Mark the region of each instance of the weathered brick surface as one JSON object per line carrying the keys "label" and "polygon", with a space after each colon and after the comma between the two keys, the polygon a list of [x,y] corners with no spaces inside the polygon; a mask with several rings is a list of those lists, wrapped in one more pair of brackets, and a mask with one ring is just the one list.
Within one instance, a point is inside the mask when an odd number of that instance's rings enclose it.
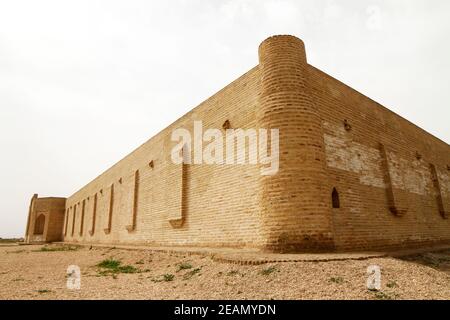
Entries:
{"label": "weathered brick surface", "polygon": [[[66,198],[38,198],[37,194],[33,196],[30,202],[29,216],[26,230],[25,241],[28,242],[48,242],[59,241],[63,239],[62,231],[64,222],[64,217]],[[45,216],[45,222],[42,234],[36,234],[36,222],[40,216]]]}
{"label": "weathered brick surface", "polygon": [[[67,199],[68,217],[68,231],[65,237],[66,241],[85,241],[101,243],[135,243],[159,245],[236,246],[260,246],[262,242],[258,200],[258,168],[254,165],[186,165],[182,168],[172,163],[169,154],[176,143],[171,141],[171,134],[174,129],[183,127],[192,130],[194,120],[202,120],[204,128],[222,128],[222,124],[228,119],[233,128],[254,128],[260,82],[258,67],[254,68],[154,137],[72,196]],[[83,200],[86,200],[84,231],[82,237],[76,232],[72,237],[73,213],[76,204],[75,230],[79,230],[81,221],[80,208]],[[135,230],[130,232],[133,218],[135,179],[135,173],[139,169],[139,189]],[[115,184],[111,230],[109,234],[105,234],[104,229],[108,227],[110,207],[111,184]],[[95,230],[92,236],[87,231],[92,229],[94,194],[97,194]],[[148,165],[153,160],[153,168]]]}
{"label": "weathered brick surface", "polygon": [[323,131],[319,111],[313,101],[309,86],[308,68],[304,45],[301,40],[291,36],[275,36],[264,41],[259,48],[261,85],[260,102],[258,110],[258,125],[262,128],[279,128],[280,152],[280,168],[278,174],[260,177],[260,195],[261,215],[264,235],[267,242],[267,249],[279,251],[318,250],[329,250],[333,248],[330,215],[325,181],[327,180],[325,162]]}
{"label": "weathered brick surface", "polygon": [[[330,194],[334,186],[340,193],[341,209],[332,209],[334,241],[337,249],[396,248],[443,243],[448,243],[450,239],[450,220],[444,218],[439,209],[438,194],[442,194],[442,202],[448,206],[450,172],[447,167],[450,162],[450,146],[363,95],[313,67],[310,67],[310,81],[315,103],[319,108],[324,126],[328,171],[328,189]],[[434,165],[442,182],[438,191],[433,182],[430,164]],[[404,211],[401,215],[394,214],[390,209],[393,204]],[[384,164],[385,158],[379,144],[386,147],[388,167]],[[351,127],[350,131],[345,129],[344,119]],[[393,189],[394,203],[388,194]],[[389,169],[390,183],[385,177]]]}
{"label": "weathered brick surface", "polygon": [[[263,41],[259,49],[260,64],[188,113],[67,199],[65,206],[65,220],[54,224],[55,234],[63,235],[65,241],[112,244],[124,243],[169,246],[249,247],[275,251],[350,250],[410,247],[450,243],[450,221],[448,217],[450,205],[450,149],[448,145],[380,105],[307,63],[303,42],[293,36],[276,36]],[[278,128],[280,132],[280,170],[276,176],[261,176],[259,165],[174,165],[169,155],[176,143],[171,141],[172,130],[179,128],[193,129],[194,120],[203,120],[203,130],[210,128],[221,129],[225,123],[232,128]],[[36,216],[35,199],[31,205],[27,239],[32,239]],[[334,187],[338,191],[340,208],[332,208],[331,194]]]}

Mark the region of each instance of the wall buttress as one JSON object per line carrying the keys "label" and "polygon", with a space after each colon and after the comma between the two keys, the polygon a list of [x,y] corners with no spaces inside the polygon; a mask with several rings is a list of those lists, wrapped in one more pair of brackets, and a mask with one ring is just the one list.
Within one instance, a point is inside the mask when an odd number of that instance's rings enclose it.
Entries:
{"label": "wall buttress", "polygon": [[380,144],[380,150],[383,161],[383,167],[384,177],[386,185],[386,189],[388,201],[389,210],[394,214],[398,216],[404,215],[408,210],[408,198],[407,191],[396,188],[392,180],[392,170],[390,162],[388,152],[389,154],[388,148],[384,144]]}

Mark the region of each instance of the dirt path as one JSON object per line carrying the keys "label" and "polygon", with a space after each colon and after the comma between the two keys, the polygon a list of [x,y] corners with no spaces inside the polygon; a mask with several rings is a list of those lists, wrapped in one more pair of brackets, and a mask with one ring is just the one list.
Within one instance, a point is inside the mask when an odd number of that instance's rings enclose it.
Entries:
{"label": "dirt path", "polygon": [[[54,245],[49,247],[37,246],[20,246],[0,247],[0,299],[450,299],[450,250],[438,253],[429,253],[400,259],[388,258],[373,258],[365,260],[333,261],[327,262],[292,262],[247,266],[216,262],[207,256],[160,253],[155,252],[104,248],[73,247],[71,251]],[[380,291],[369,291],[366,286],[367,277],[366,270],[369,265],[380,265],[382,274]],[[67,290],[67,269],[68,265],[78,265],[81,270],[81,290]],[[103,267],[96,266],[103,261]]]}

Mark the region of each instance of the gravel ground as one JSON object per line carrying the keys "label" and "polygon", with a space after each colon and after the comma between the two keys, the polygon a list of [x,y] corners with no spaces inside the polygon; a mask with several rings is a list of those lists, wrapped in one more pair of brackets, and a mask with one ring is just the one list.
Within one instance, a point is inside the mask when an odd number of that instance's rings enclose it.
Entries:
{"label": "gravel ground", "polygon": [[[434,253],[429,253],[403,258],[373,258],[365,260],[357,260],[322,262],[291,262],[253,266],[244,266],[215,262],[209,256],[157,253],[146,251],[100,248],[76,247],[72,250],[56,251],[42,251],[43,246],[0,246],[0,299],[446,299],[450,299],[450,250]],[[366,270],[369,265],[378,265],[381,269],[381,291],[369,291],[366,286],[367,277]],[[67,269],[68,265],[78,265],[81,270],[81,290],[67,290]],[[115,265],[113,270],[96,266],[105,259],[120,261],[120,266]],[[44,250],[54,250],[62,247],[46,246]]]}

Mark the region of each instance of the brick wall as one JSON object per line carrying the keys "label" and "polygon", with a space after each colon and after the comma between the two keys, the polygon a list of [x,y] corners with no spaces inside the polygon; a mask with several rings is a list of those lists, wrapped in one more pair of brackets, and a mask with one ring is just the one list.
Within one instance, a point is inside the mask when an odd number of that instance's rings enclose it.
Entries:
{"label": "brick wall", "polygon": [[[257,247],[262,244],[258,198],[258,167],[254,165],[182,165],[174,165],[170,158],[171,149],[177,144],[171,141],[172,130],[179,128],[185,128],[192,131],[193,121],[202,120],[204,130],[211,128],[220,128],[227,119],[233,128],[254,128],[260,82],[259,71],[257,66],[207,100],[154,137],[73,195],[67,199],[68,219],[64,240],[69,241],[80,241],[104,243],[137,243],[157,245],[228,246],[235,247],[244,246]],[[104,233],[109,224],[111,197],[111,185],[114,185],[114,198],[111,217],[111,229],[109,233]],[[94,208],[94,199],[97,194],[95,230],[91,236]],[[84,225],[82,236],[79,232],[81,225],[82,205],[85,200]],[[134,203],[136,178],[136,171],[139,171],[137,204]],[[133,229],[133,211],[136,206],[136,223]],[[72,237],[73,220],[75,222],[74,233]]]}
{"label": "brick wall", "polygon": [[[48,198],[39,198],[36,193],[31,200],[30,205],[25,241],[29,243],[34,242],[45,242],[60,241],[63,239],[62,234],[66,198],[56,198],[52,197]],[[43,221],[43,227],[40,231],[36,226],[40,221]]]}
{"label": "brick wall", "polygon": [[[395,248],[441,243],[448,243],[450,239],[450,220],[445,218],[450,206],[450,171],[447,167],[450,163],[450,146],[370,99],[317,69],[311,66],[309,70],[310,80],[314,101],[320,112],[323,123],[328,175],[328,190],[331,198],[332,188],[336,187],[340,195],[341,208],[332,210],[335,244],[338,249]],[[433,165],[437,172],[437,179],[433,178],[432,170]],[[443,213],[439,203],[443,204],[446,214]],[[437,188],[434,179],[441,184]]]}
{"label": "brick wall", "polygon": [[[291,36],[269,37],[259,48],[260,64],[188,113],[67,199],[63,228],[64,240],[72,242],[127,243],[156,245],[252,247],[276,251],[347,250],[406,247],[450,242],[450,221],[448,217],[450,205],[450,149],[448,145],[359,93],[306,63],[303,41]],[[195,120],[203,120],[203,128],[221,128],[228,119],[230,128],[280,128],[280,172],[275,176],[260,176],[259,165],[176,165],[171,162],[170,153],[175,143],[170,140],[173,129],[184,128],[191,130]],[[339,201],[339,208],[332,208],[332,189]]]}
{"label": "brick wall", "polygon": [[261,128],[279,128],[280,152],[280,168],[276,175],[260,176],[260,201],[264,235],[267,242],[266,246],[268,250],[286,252],[304,250],[332,250],[333,246],[329,206],[326,197],[325,183],[326,175],[323,133],[318,107],[313,102],[309,82],[308,68],[304,45],[301,40],[291,36],[274,36],[264,41],[259,48],[261,88],[258,123]]}

